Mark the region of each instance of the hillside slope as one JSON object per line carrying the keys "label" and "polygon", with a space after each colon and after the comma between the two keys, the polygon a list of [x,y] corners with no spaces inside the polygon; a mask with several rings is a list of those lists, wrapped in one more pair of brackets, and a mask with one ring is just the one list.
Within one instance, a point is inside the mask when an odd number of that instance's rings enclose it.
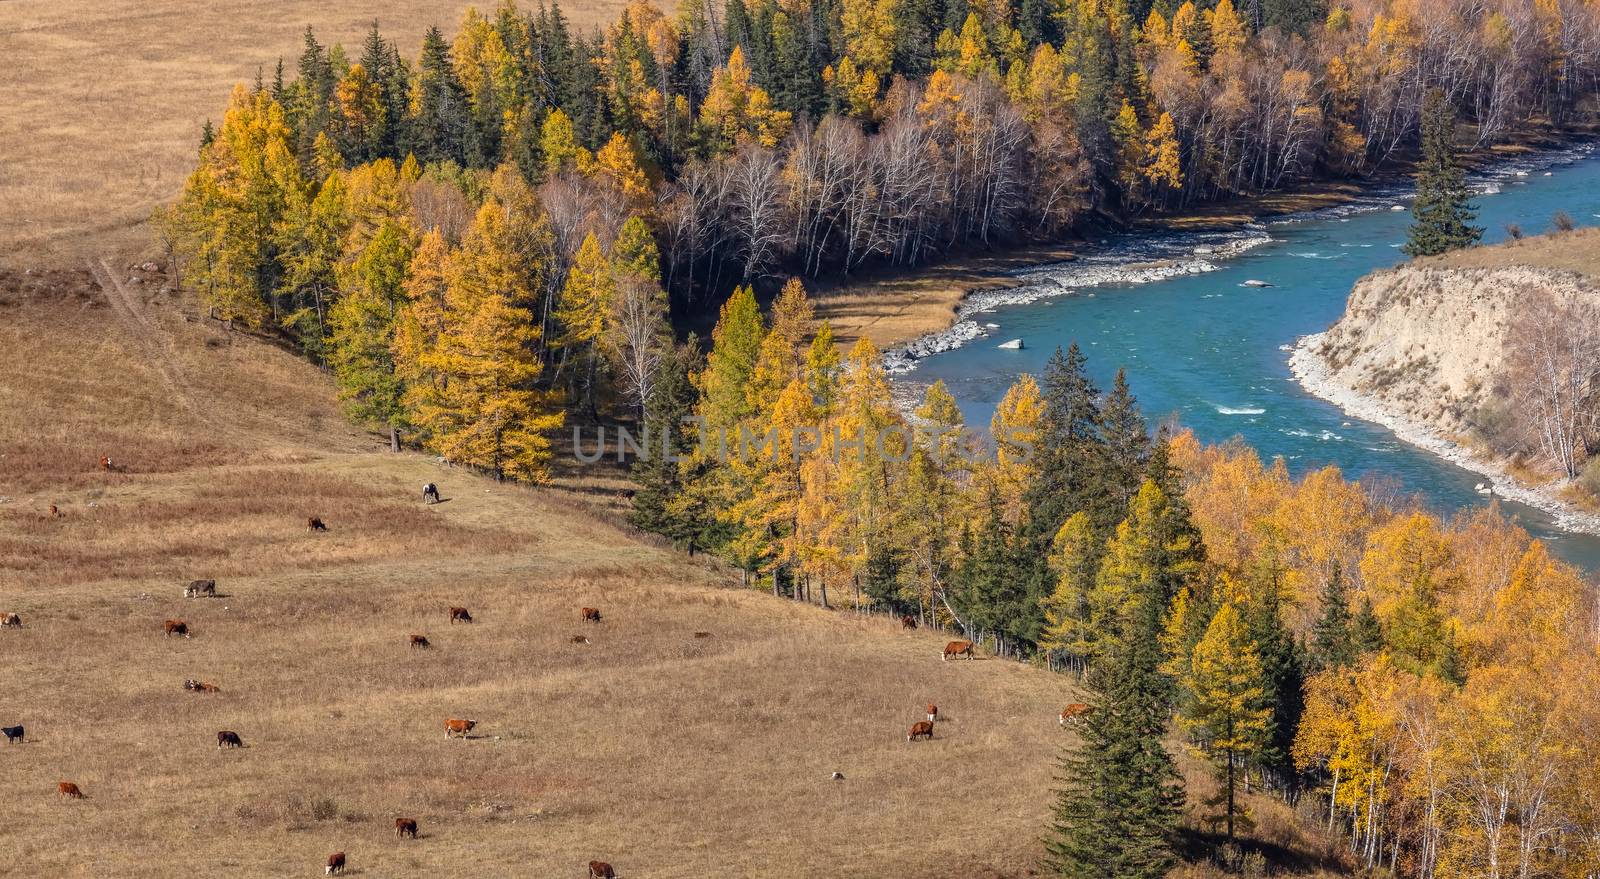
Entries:
{"label": "hillside slope", "polygon": [[[149,272],[102,269],[103,292],[80,272],[0,276],[0,484],[0,610],[20,613],[26,628],[0,630],[0,725],[25,724],[28,742],[0,748],[0,849],[36,876],[316,875],[329,852],[348,851],[353,876],[581,876],[588,859],[604,858],[628,876],[1024,876],[1036,869],[1054,762],[1064,738],[1054,715],[1074,694],[1066,678],[1000,661],[939,662],[941,635],[729,588],[732,579],[622,527],[611,495],[578,473],[545,490],[494,484],[416,454],[393,455],[339,417],[327,378],[289,353],[199,320]],[[906,743],[905,731],[931,700],[947,718],[933,742]],[[216,577],[222,598],[184,600],[180,587],[192,577]],[[473,739],[445,740],[446,717],[477,719]],[[417,496],[422,482],[438,482],[447,502],[424,507]],[[396,840],[394,817],[418,819],[420,839]],[[162,637],[163,619],[187,620],[193,639]],[[89,799],[58,800],[58,780],[76,781]],[[215,735],[237,730],[247,747],[219,751]],[[185,693],[185,677],[217,683],[219,694]],[[470,607],[472,625],[448,625],[448,606]],[[604,623],[581,624],[579,607],[601,607]],[[409,649],[410,633],[426,633],[434,648]],[[308,533],[307,516],[325,519],[328,533]],[[121,469],[100,471],[102,453]]]}

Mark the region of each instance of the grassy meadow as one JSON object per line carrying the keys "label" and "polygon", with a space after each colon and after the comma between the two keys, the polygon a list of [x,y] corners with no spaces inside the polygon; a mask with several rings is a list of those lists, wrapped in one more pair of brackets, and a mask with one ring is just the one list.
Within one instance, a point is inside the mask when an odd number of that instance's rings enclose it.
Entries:
{"label": "grassy meadow", "polygon": [[[289,0],[271,4],[232,0],[5,0],[0,11],[0,129],[0,266],[79,265],[89,255],[137,252],[152,246],[147,221],[153,209],[176,196],[194,165],[200,130],[208,118],[219,124],[233,84],[252,81],[260,69],[269,80],[280,55],[292,76],[306,25],[312,25],[323,44],[341,43],[355,54],[373,19],[410,59],[430,24],[451,35],[467,6],[493,9],[493,2],[398,0],[394,2]],[[625,5],[624,0],[582,0],[563,4],[563,12],[580,30],[611,22]]]}
{"label": "grassy meadow", "polygon": [[[316,876],[330,851],[348,851],[351,875],[581,876],[591,857],[611,861],[623,877],[788,876],[1003,877],[1037,875],[1055,759],[1066,735],[1055,722],[1061,705],[1078,697],[1067,678],[1001,661],[939,662],[945,635],[733,588],[738,578],[667,549],[620,524],[615,474],[564,473],[546,489],[498,485],[415,454],[394,455],[340,418],[326,376],[284,350],[213,326],[118,270],[118,285],[137,309],[135,331],[78,272],[0,276],[0,484],[0,610],[21,613],[26,628],[0,630],[0,724],[27,726],[27,743],[0,747],[0,851],[36,876]],[[932,700],[945,718],[932,742],[906,743],[905,733]],[[184,582],[215,576],[221,598],[182,599]],[[445,740],[447,717],[477,719],[472,739]],[[396,840],[394,817],[418,819],[420,839]],[[161,622],[187,620],[193,639],[163,638]],[[246,748],[217,750],[220,729],[238,731]],[[59,780],[79,783],[88,800],[59,800]],[[473,625],[447,625],[448,606],[470,607]],[[424,507],[419,489],[437,481],[447,501]],[[186,677],[217,683],[219,694],[185,693]],[[583,625],[579,607],[601,607],[604,623]],[[434,648],[410,649],[409,634],[426,633]],[[311,535],[305,521],[314,514],[331,530]],[[99,471],[102,453],[123,469]]]}

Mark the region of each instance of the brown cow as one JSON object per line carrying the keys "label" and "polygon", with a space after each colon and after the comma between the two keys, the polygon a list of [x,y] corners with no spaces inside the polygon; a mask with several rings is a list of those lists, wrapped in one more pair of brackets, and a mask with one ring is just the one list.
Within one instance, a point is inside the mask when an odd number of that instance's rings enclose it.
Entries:
{"label": "brown cow", "polygon": [[938,710],[936,705],[930,702],[927,706],[927,719],[929,723],[933,723],[937,721]]}
{"label": "brown cow", "polygon": [[411,634],[409,638],[409,643],[412,648],[427,648],[431,647],[431,643],[425,635],[421,634]]}
{"label": "brown cow", "polygon": [[477,724],[477,720],[457,719],[452,718],[445,721],[445,726],[447,738],[457,735],[464,739],[467,738],[468,734]]}
{"label": "brown cow", "polygon": [[308,520],[308,527],[311,532],[326,532],[328,528],[319,517],[310,517]]}
{"label": "brown cow", "polygon": [[49,518],[62,518],[65,514],[61,512],[56,504],[50,504],[48,514]]}
{"label": "brown cow", "polygon": [[932,740],[934,728],[932,721],[917,721],[911,728],[907,738],[908,742],[913,741],[920,736]]}
{"label": "brown cow", "polygon": [[23,624],[20,616],[17,613],[11,612],[0,615],[0,627],[13,628],[21,628]]}
{"label": "brown cow", "polygon": [[465,607],[449,607],[449,620],[451,624],[458,622],[469,623],[473,623],[473,618]]}
{"label": "brown cow", "polygon": [[217,733],[218,748],[221,749],[225,747],[232,748],[243,748],[242,740],[238,733],[228,730],[222,730]]}
{"label": "brown cow", "polygon": [[589,879],[615,879],[615,873],[613,868],[609,863],[596,860],[589,861]]}
{"label": "brown cow", "polygon": [[601,614],[598,608],[584,607],[581,611],[582,620],[586,622],[592,622],[597,623],[601,622]]}
{"label": "brown cow", "polygon": [[912,615],[904,615],[899,618],[903,629],[912,630],[918,628],[917,620]]}
{"label": "brown cow", "polygon": [[1060,713],[1060,725],[1064,727],[1071,721],[1081,718],[1088,714],[1091,710],[1090,706],[1082,703],[1073,703],[1066,706]]}
{"label": "brown cow", "polygon": [[183,688],[187,691],[193,692],[212,693],[220,692],[219,686],[211,683],[192,679],[186,679],[183,684]]}
{"label": "brown cow", "polygon": [[163,625],[164,635],[168,637],[176,635],[186,638],[190,638],[190,633],[188,628],[186,622],[179,620],[169,620],[165,621]]}
{"label": "brown cow", "polygon": [[116,469],[110,457],[102,455],[99,460],[99,466],[101,470],[109,472]]}
{"label": "brown cow", "polygon": [[959,640],[947,643],[943,650],[942,659],[947,660],[953,656],[959,656],[964,654],[969,660],[973,658],[973,642],[964,640]]}
{"label": "brown cow", "polygon": [[72,799],[83,799],[87,797],[81,790],[78,785],[72,782],[64,781],[58,782],[58,797]]}
{"label": "brown cow", "polygon": [[416,820],[408,818],[396,818],[394,822],[397,836],[397,838],[402,838],[409,837],[413,839],[417,838],[417,832],[418,826]]}
{"label": "brown cow", "polygon": [[325,875],[343,874],[346,863],[346,855],[344,851],[339,851],[332,854],[328,857]]}

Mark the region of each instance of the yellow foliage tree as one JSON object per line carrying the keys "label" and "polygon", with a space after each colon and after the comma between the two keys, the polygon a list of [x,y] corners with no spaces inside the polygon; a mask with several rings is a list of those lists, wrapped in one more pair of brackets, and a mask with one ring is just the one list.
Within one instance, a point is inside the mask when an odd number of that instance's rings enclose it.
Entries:
{"label": "yellow foliage tree", "polygon": [[535,298],[522,254],[518,254],[505,210],[491,198],[481,207],[457,255],[451,259],[444,306],[443,326],[435,342],[420,356],[420,366],[441,380],[407,390],[416,423],[426,432],[428,446],[452,462],[484,470],[498,478],[509,477],[537,482],[547,480],[550,443],[547,434],[561,425],[564,416],[536,386],[543,364],[533,351],[541,330],[524,304]]}

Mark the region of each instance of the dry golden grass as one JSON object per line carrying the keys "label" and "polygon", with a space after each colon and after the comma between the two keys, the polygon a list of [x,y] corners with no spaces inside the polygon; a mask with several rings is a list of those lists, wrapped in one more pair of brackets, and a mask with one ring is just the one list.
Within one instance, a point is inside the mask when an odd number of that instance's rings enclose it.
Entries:
{"label": "dry golden grass", "polygon": [[821,286],[812,293],[817,320],[828,320],[837,340],[847,347],[864,336],[881,349],[945,329],[955,321],[957,305],[972,290],[1015,287],[1019,282],[1008,273],[1015,270],[1073,258],[1073,249],[1063,244],[1027,246],[954,258],[921,268],[869,271],[835,287]]}
{"label": "dry golden grass", "polygon": [[[247,0],[5,0],[0,5],[0,257],[0,263],[12,265],[78,265],[86,255],[113,252],[124,255],[150,246],[146,221],[154,207],[176,196],[193,164],[199,133],[206,118],[219,122],[233,84],[251,81],[261,68],[269,78],[280,56],[292,74],[306,25],[314,26],[323,44],[341,43],[355,54],[372,20],[412,58],[427,27],[436,24],[451,38],[468,0],[369,0],[254,2]],[[625,5],[624,0],[579,0],[562,4],[565,14],[581,28],[611,21]],[[475,4],[492,10],[492,0]]]}
{"label": "dry golden grass", "polygon": [[1518,240],[1509,240],[1493,245],[1468,248],[1418,260],[1420,264],[1450,268],[1498,268],[1515,265],[1555,269],[1600,277],[1600,228],[1591,227],[1565,232],[1552,232]]}
{"label": "dry golden grass", "polygon": [[[152,330],[140,338],[76,290],[84,275],[0,276],[0,485],[0,610],[21,613],[27,627],[0,631],[0,723],[27,725],[29,742],[0,748],[1,852],[37,877],[315,876],[330,851],[348,851],[351,876],[580,876],[591,857],[611,861],[623,876],[1025,876],[1036,870],[1056,755],[1064,737],[1054,716],[1074,696],[1067,678],[1001,661],[939,661],[944,635],[729,588],[735,579],[632,533],[613,517],[615,477],[567,472],[556,489],[495,485],[415,454],[392,455],[338,418],[325,377],[270,345],[181,320],[180,306],[148,291],[137,296]],[[932,742],[906,743],[906,731],[932,700],[946,717]],[[217,577],[221,598],[183,600],[180,588],[191,577]],[[478,719],[473,739],[445,740],[446,717]],[[418,819],[420,839],[396,840],[394,817]],[[167,618],[187,620],[193,639],[162,637]],[[435,480],[448,502],[423,507],[418,489]],[[217,750],[219,729],[237,730],[246,748]],[[78,782],[88,800],[59,800],[58,780]],[[218,695],[183,692],[186,677],[218,683]],[[448,606],[470,607],[475,624],[447,625]],[[604,623],[581,624],[579,607],[601,607]],[[124,463],[125,473],[97,471],[98,454]],[[409,649],[408,634],[427,633],[433,649]],[[305,529],[311,514],[328,522],[325,535]]]}

